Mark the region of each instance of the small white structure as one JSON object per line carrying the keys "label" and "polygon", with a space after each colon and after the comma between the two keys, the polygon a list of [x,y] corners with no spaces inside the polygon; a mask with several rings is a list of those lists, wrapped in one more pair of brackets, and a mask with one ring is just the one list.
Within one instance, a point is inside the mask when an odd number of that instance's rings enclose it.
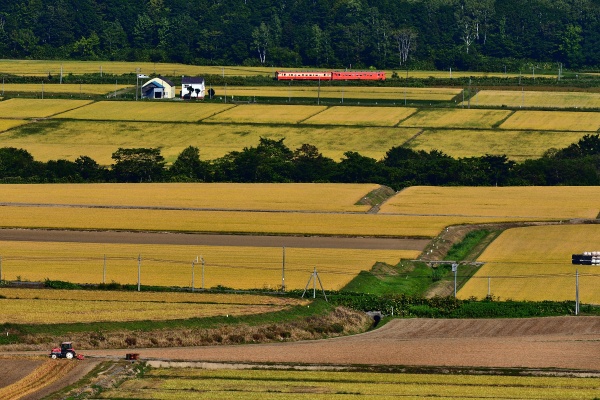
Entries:
{"label": "small white structure", "polygon": [[171,81],[163,77],[159,76],[148,81],[142,85],[141,92],[141,97],[151,99],[169,99],[175,97],[175,84]]}
{"label": "small white structure", "polygon": [[182,87],[180,95],[182,99],[204,99],[205,95],[205,81],[203,77],[190,77],[182,76]]}

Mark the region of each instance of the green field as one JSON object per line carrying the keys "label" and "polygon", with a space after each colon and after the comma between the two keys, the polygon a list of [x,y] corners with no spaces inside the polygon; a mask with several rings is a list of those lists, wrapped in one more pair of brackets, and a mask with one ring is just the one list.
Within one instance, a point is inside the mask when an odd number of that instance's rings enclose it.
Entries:
{"label": "green field", "polygon": [[597,378],[579,378],[453,375],[351,372],[254,370],[208,370],[189,368],[172,368],[168,369],[152,369],[142,378],[129,380],[119,387],[102,393],[100,398],[111,399],[149,399],[153,398],[172,399],[254,399],[267,400],[316,399],[320,400],[337,399],[445,399],[487,399],[491,400],[512,399],[559,399],[563,400],[592,399],[598,395],[599,385]]}

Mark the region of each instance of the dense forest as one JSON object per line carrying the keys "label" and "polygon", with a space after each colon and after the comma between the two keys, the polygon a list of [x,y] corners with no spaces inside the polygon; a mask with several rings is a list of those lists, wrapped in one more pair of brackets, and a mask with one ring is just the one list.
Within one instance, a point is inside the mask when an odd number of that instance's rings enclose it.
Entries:
{"label": "dense forest", "polygon": [[490,71],[527,71],[533,68],[556,69],[560,63],[569,68],[600,67],[600,2],[596,0],[237,0],[16,0],[0,2],[0,58],[61,59],[95,59],[189,63],[205,65],[261,65],[291,67],[307,66],[336,68],[443,69],[449,68]]}
{"label": "dense forest", "polygon": [[168,168],[159,148],[120,148],[111,155],[114,162],[110,167],[102,166],[88,156],[81,156],[74,161],[62,160],[53,160],[46,162],[35,161],[32,155],[24,149],[10,148],[0,148],[0,183],[91,182],[238,182],[242,183],[263,182],[307,182],[376,183],[386,185],[398,190],[409,186],[422,185],[508,186],[531,185],[600,185],[600,135],[584,135],[580,141],[562,149],[550,149],[540,158],[517,163],[502,155],[491,155],[455,159],[439,151],[417,151],[403,147],[392,147],[381,160],[366,157],[356,152],[346,152],[339,162],[323,156],[315,146],[306,143],[293,151],[284,144],[284,139],[276,140],[261,138],[257,147],[246,147],[241,151],[233,151],[220,158],[209,161],[200,160],[199,149],[191,146],[183,150]]}

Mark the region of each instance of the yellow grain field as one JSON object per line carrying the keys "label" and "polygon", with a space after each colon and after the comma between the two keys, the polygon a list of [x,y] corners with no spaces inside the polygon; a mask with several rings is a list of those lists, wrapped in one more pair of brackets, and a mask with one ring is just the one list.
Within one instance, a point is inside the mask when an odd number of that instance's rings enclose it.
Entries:
{"label": "yellow grain field", "polygon": [[53,93],[69,94],[98,95],[114,93],[116,91],[128,88],[134,88],[130,85],[98,84],[49,84],[4,84],[2,87],[4,91],[11,94],[22,93],[55,94]]}
{"label": "yellow grain field", "polygon": [[10,74],[24,76],[46,76],[50,74],[56,77],[60,76],[61,68],[64,75],[73,74],[118,74],[132,74],[135,79],[135,73],[154,74],[160,74],[170,76],[195,75],[255,76],[260,75],[274,76],[276,68],[270,67],[216,66],[200,66],[172,63],[103,61],[31,60],[11,60],[5,59],[0,61],[0,72]]}
{"label": "yellow grain field", "polygon": [[580,301],[584,303],[600,304],[600,293],[597,289],[600,284],[600,266],[571,265],[571,254],[600,250],[600,225],[554,225],[508,229],[487,248],[478,260],[486,263],[465,285],[457,294],[462,298],[474,297],[483,298],[488,294],[488,276],[490,284],[490,294],[503,300],[509,299],[538,301],[545,300],[563,301],[568,300],[575,300],[576,282],[575,271],[579,271],[579,283]]}
{"label": "yellow grain field", "polygon": [[182,150],[191,145],[199,147],[201,159],[208,160],[219,158],[232,151],[240,151],[247,147],[256,147],[261,137],[277,140],[283,139],[286,146],[293,150],[306,143],[317,146],[324,156],[339,160],[347,150],[356,151],[365,156],[380,160],[391,147],[400,145],[418,133],[419,128],[367,127],[335,126],[283,125],[274,126],[230,124],[198,124],[98,121],[52,120],[37,122],[35,134],[28,130],[15,129],[0,135],[0,146],[9,146],[27,149],[37,160],[44,161],[59,158],[73,160],[82,155],[87,155],[103,165],[109,165],[113,163],[111,156],[119,147],[159,147],[162,154],[168,162],[173,162]]}
{"label": "yellow grain field", "polygon": [[418,110],[411,108],[379,107],[348,107],[336,106],[328,109],[304,121],[303,124],[345,125],[391,126],[394,126]]}
{"label": "yellow grain field", "polygon": [[144,207],[166,207],[176,209],[180,208],[234,210],[334,211],[341,212],[348,211],[367,212],[371,206],[355,204],[370,192],[380,187],[374,184],[268,184],[200,183],[153,183],[136,185],[111,183],[105,184],[10,184],[2,185],[2,203],[35,203],[69,205],[131,206]]}
{"label": "yellow grain field", "polygon": [[395,100],[402,105],[405,98],[410,101],[415,100],[449,101],[461,93],[461,89],[451,88],[419,88],[385,87],[333,86],[329,86],[329,83],[322,83],[320,89],[316,86],[300,86],[296,83],[292,83],[286,86],[255,87],[247,86],[240,86],[214,87],[217,96],[223,95],[248,98],[255,97],[305,98],[312,98],[316,99],[320,96],[321,99],[337,99],[341,101],[345,99]]}
{"label": "yellow grain field", "polygon": [[539,158],[550,148],[563,148],[580,140],[584,133],[576,132],[536,131],[480,130],[446,130],[426,129],[422,134],[414,138],[409,144],[412,149],[425,151],[438,150],[455,158],[478,157],[488,154],[505,155],[516,161]]}
{"label": "yellow grain field", "polygon": [[246,105],[241,105],[206,119],[207,122],[223,122],[246,123],[263,123],[286,124],[296,124],[321,112],[328,107],[322,106],[282,105],[263,105],[250,104]]}
{"label": "yellow grain field", "polygon": [[87,100],[69,100],[47,99],[11,99],[0,102],[0,118],[42,118],[51,116],[63,112],[87,105],[92,102]]}
{"label": "yellow grain field", "polygon": [[400,124],[400,126],[411,127],[418,127],[475,128],[489,129],[510,115],[511,111],[505,110],[462,109],[434,109],[430,110],[421,110]]}
{"label": "yellow grain field", "polygon": [[103,101],[91,104],[87,106],[58,115],[56,118],[95,120],[136,121],[177,122],[193,122],[201,120],[223,111],[234,106],[230,105],[207,103],[179,102],[133,102]]}
{"label": "yellow grain field", "polygon": [[29,121],[24,120],[20,120],[14,119],[16,120],[10,119],[0,119],[0,132],[3,132],[8,130],[25,124],[29,122]]}
{"label": "yellow grain field", "polygon": [[471,100],[471,104],[475,104],[479,106],[488,106],[497,107],[504,106],[516,108],[522,107],[525,108],[579,108],[583,109],[588,108],[600,108],[600,93],[574,92],[527,91],[486,90],[482,90],[475,95]]}
{"label": "yellow grain field", "polygon": [[[204,260],[204,287],[208,288],[220,285],[240,289],[262,288],[275,289],[281,286],[283,253],[280,247],[235,247],[121,244],[32,242],[31,242],[20,242],[2,241],[0,245],[3,278],[9,280],[20,280],[42,281],[46,279],[85,283],[117,282],[123,284],[137,284],[139,264],[142,285],[192,287],[192,262],[198,257]],[[288,289],[300,289],[305,287],[315,266],[326,289],[339,289],[356,276],[361,270],[369,270],[376,261],[396,264],[402,258],[414,258],[419,251],[334,249],[321,249],[285,248],[285,282]],[[202,268],[200,260],[194,267],[194,288],[202,288]],[[106,255],[106,271],[104,267],[104,255]]]}
{"label": "yellow grain field", "polygon": [[517,111],[504,122],[500,126],[501,129],[538,130],[572,131],[596,132],[600,127],[600,114],[595,112],[577,112],[555,111]]}
{"label": "yellow grain field", "polygon": [[141,378],[128,380],[117,388],[102,392],[102,398],[111,399],[133,398],[140,399],[160,398],[165,399],[218,398],[226,400],[243,398],[252,400],[259,399],[276,399],[280,400],[305,399],[325,400],[330,399],[374,399],[389,400],[401,398],[414,399],[531,399],[576,400],[596,397],[598,392],[598,378],[510,376],[489,376],[446,374],[421,374],[330,371],[236,370],[211,370],[195,368],[157,368],[149,371]]}
{"label": "yellow grain field", "polygon": [[384,204],[381,209],[380,213],[396,213],[406,215],[433,215],[494,217],[498,218],[532,220],[538,219],[553,220],[577,218],[584,218],[595,219],[600,211],[600,187],[430,187],[422,186],[408,188],[400,192]]}
{"label": "yellow grain field", "polygon": [[471,223],[517,221],[529,218],[509,216],[487,216],[405,215],[322,213],[306,212],[256,212],[164,210],[130,209],[108,209],[45,207],[21,207],[5,206],[0,208],[0,226],[8,228],[77,229],[96,230],[166,231],[183,232],[277,234],[308,235],[394,236],[423,237],[434,237],[448,225]]}

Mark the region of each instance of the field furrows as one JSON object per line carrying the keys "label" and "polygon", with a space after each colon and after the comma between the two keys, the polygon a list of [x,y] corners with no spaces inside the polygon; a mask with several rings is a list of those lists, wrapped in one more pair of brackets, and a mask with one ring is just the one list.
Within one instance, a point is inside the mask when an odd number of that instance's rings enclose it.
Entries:
{"label": "field furrows", "polygon": [[8,400],[16,400],[39,391],[39,390],[56,382],[68,375],[78,364],[72,361],[56,360],[48,360],[24,378],[6,387],[0,389],[0,398]]}

